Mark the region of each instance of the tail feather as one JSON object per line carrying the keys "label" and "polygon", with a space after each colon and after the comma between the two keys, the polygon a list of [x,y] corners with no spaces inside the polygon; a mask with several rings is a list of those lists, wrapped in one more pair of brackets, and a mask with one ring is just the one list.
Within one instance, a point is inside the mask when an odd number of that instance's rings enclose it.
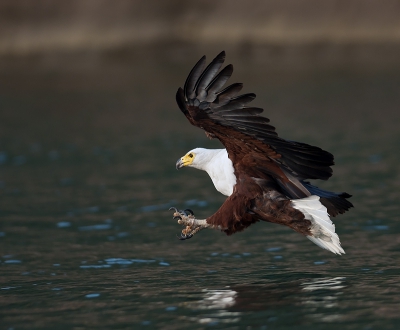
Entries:
{"label": "tail feather", "polygon": [[339,237],[335,232],[335,227],[329,217],[326,207],[320,203],[320,196],[313,195],[308,197],[300,199],[292,200],[292,206],[302,212],[307,220],[311,220],[311,236],[307,236],[311,241],[322,248],[330,251],[336,254],[345,254],[345,252],[341,246]]}
{"label": "tail feather", "polygon": [[312,185],[308,182],[301,181],[302,185],[313,195],[316,195],[320,197],[320,201],[327,209],[330,216],[334,217],[339,214],[342,214],[349,210],[352,207],[354,207],[352,203],[346,199],[351,197],[351,195],[344,192],[342,193],[337,193],[324,190]]}
{"label": "tail feather", "polygon": [[331,242],[327,242],[323,240],[319,239],[316,238],[311,236],[307,236],[311,241],[320,247],[327,250],[339,255],[344,254],[345,254],[344,250],[341,247],[339,241],[339,246],[335,243]]}

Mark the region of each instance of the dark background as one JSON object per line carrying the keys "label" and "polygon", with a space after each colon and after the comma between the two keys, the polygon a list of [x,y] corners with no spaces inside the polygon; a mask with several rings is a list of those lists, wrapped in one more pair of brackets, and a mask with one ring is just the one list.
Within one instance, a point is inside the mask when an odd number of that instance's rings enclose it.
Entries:
{"label": "dark background", "polygon": [[[400,1],[104,1],[40,1],[2,0],[0,6],[0,317],[6,329],[156,328],[171,329],[199,328],[310,329],[399,329],[399,226],[400,66]],[[193,147],[222,147],[217,141],[209,141],[201,130],[191,126],[175,104],[175,93],[202,54],[209,61],[223,49],[227,52],[226,64],[233,63],[235,71],[229,83],[244,82],[244,91],[257,93],[253,106],[262,107],[281,137],[317,145],[335,154],[334,176],[328,181],[316,183],[322,188],[351,193],[355,208],[333,220],[346,254],[340,257],[321,249],[289,229],[261,222],[230,238],[217,231],[202,231],[189,241],[180,243],[174,236],[181,230],[167,210],[171,206],[192,208],[200,219],[214,213],[226,198],[215,191],[206,173],[190,169],[175,170],[175,161]]]}

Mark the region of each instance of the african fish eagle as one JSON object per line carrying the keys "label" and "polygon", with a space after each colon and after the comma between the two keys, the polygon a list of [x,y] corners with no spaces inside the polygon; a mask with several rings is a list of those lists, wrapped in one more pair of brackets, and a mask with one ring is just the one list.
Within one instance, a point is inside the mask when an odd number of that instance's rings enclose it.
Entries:
{"label": "african fish eagle", "polygon": [[179,238],[183,240],[190,238],[203,228],[216,228],[229,235],[243,230],[252,224],[261,220],[287,226],[304,235],[317,245],[334,253],[339,254],[345,253],[335,232],[335,227],[330,218],[346,211],[353,206],[347,199],[352,196],[346,193],[336,193],[323,190],[311,184],[306,180],[313,179],[327,180],[332,175],[333,155],[320,148],[303,143],[286,140],[278,136],[274,127],[269,124],[269,119],[259,115],[264,109],[247,106],[256,96],[252,93],[237,96],[242,88],[242,84],[236,83],[222,89],[233,72],[233,65],[227,65],[218,73],[225,59],[224,50],[205,68],[206,56],[202,57],[190,72],[183,89],[179,88],[176,95],[177,104],[191,124],[204,130],[209,138],[218,138],[226,149],[209,149],[197,148],[190,151],[176,162],[176,168],[191,167],[206,171],[209,175],[217,190],[228,197],[216,213],[206,219],[197,219],[191,210],[182,211],[174,208],[174,219],[178,219],[178,223],[185,226]]}

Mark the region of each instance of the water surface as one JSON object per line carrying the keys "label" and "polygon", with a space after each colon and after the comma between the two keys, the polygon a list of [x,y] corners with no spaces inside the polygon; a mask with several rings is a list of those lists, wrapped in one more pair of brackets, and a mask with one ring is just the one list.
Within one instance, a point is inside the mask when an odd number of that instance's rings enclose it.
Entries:
{"label": "water surface", "polygon": [[400,225],[398,201],[400,197],[398,109],[400,102],[400,74],[389,72],[274,72],[244,58],[235,59],[235,81],[245,81],[245,91],[259,94],[253,105],[262,106],[281,136],[318,145],[334,153],[336,162],[332,179],[319,185],[323,188],[350,192],[356,208],[334,220],[346,254],[337,256],[319,248],[289,229],[266,223],[257,224],[231,238],[217,231],[203,231],[187,242],[178,241],[175,236],[181,229],[173,220],[169,207],[192,208],[200,219],[213,213],[225,199],[215,191],[206,174],[191,169],[175,170],[175,160],[194,147],[219,147],[218,143],[207,139],[201,131],[191,126],[181,114],[174,102],[175,90],[182,84],[190,67],[201,53],[195,51],[186,57],[168,53],[156,58],[138,54],[129,59],[83,57],[64,66],[37,63],[35,59],[14,61],[12,66],[2,69],[0,100],[0,315],[4,329],[139,328],[186,329],[206,328],[299,329],[338,329],[397,329],[400,325],[399,307],[400,301]]}

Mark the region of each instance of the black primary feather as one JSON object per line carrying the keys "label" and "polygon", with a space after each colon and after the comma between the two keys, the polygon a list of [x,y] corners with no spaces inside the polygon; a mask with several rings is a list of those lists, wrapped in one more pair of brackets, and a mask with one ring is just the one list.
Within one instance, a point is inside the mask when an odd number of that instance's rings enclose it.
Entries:
{"label": "black primary feather", "polygon": [[201,75],[197,82],[195,87],[197,99],[201,101],[205,100],[205,98],[207,94],[206,88],[209,84],[214,78],[217,73],[224,62],[225,58],[225,53],[223,50],[206,68]]}
{"label": "black primary feather", "polygon": [[214,102],[217,96],[217,92],[224,86],[227,81],[231,76],[233,71],[233,67],[232,65],[228,65],[216,76],[206,88],[207,94],[206,101],[208,102]]}
{"label": "black primary feather", "polygon": [[203,56],[196,64],[191,71],[185,82],[184,89],[184,95],[187,99],[191,99],[195,98],[196,94],[195,93],[195,88],[196,84],[204,69],[204,68],[206,61],[206,56]]}

